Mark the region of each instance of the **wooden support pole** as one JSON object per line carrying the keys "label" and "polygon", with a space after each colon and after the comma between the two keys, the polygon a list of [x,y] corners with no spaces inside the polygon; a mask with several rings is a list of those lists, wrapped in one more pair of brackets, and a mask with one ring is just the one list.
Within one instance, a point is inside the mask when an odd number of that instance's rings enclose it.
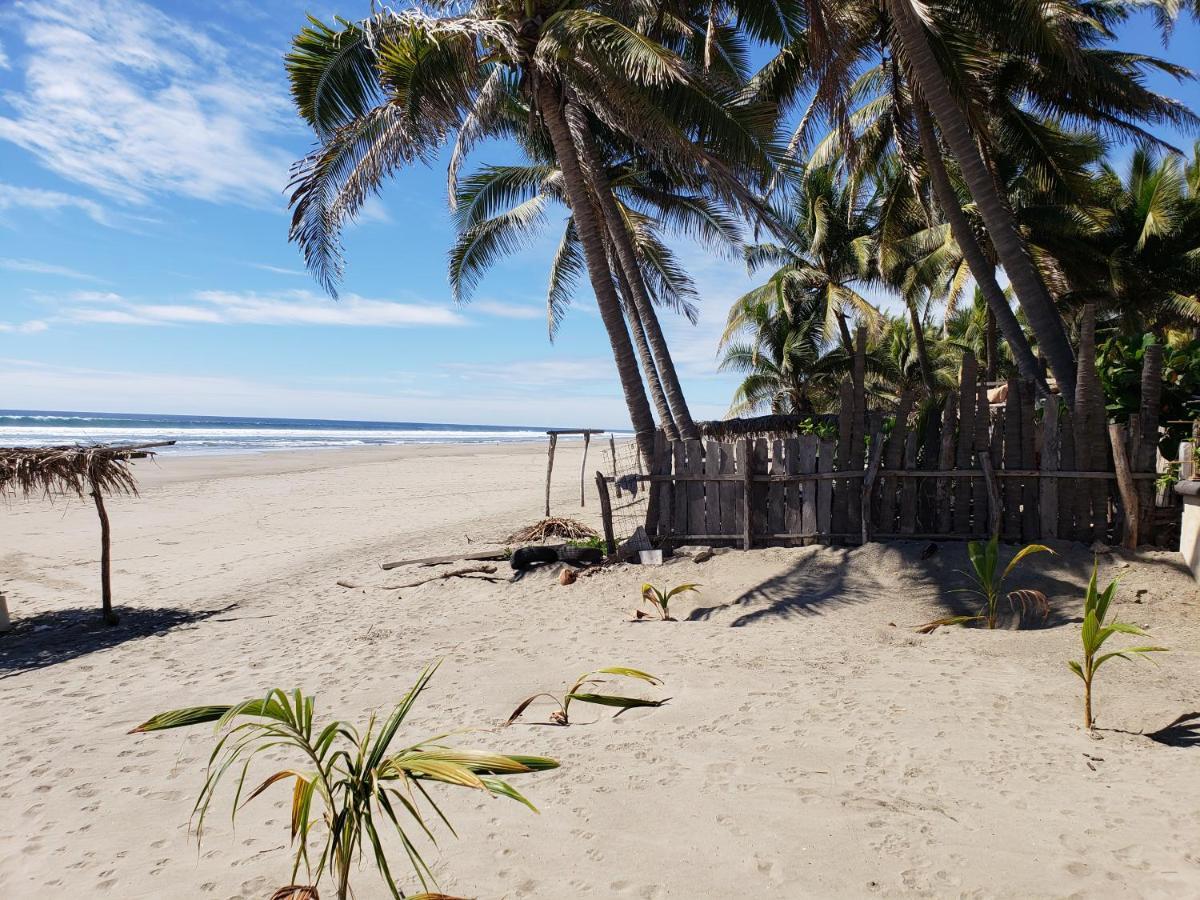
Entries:
{"label": "wooden support pole", "polygon": [[1122,544],[1126,549],[1136,549],[1138,545],[1139,529],[1139,508],[1136,490],[1126,449],[1126,428],[1118,424],[1110,424],[1108,428],[1124,521],[1124,532]]}
{"label": "wooden support pole", "polygon": [[557,440],[557,434],[551,433],[549,437],[548,462],[546,479],[545,498],[545,517],[549,519],[550,513],[551,478],[554,461],[555,451]]}
{"label": "wooden support pole", "polygon": [[989,534],[993,536],[999,534],[1001,519],[1001,509],[999,488],[992,465],[989,451],[984,450],[976,454],[983,474],[988,498],[988,510]]}
{"label": "wooden support pole", "polygon": [[[618,477],[617,456],[615,442],[615,437],[610,433],[609,437],[611,458],[614,483]],[[615,489],[618,500],[622,497],[622,489],[617,483]]]}
{"label": "wooden support pole", "polygon": [[596,471],[596,482],[599,495],[602,519],[607,555],[612,557],[616,552],[616,545],[613,524],[611,501],[609,494],[608,482],[602,472]]}
{"label": "wooden support pole", "polygon": [[583,456],[581,467],[580,484],[581,509],[585,507],[585,479],[587,456],[590,440],[590,433],[585,432],[583,436],[584,441]]}
{"label": "wooden support pole", "polygon": [[742,501],[743,549],[748,550],[752,548],[753,542],[752,528],[753,516],[752,512],[753,492],[753,475],[751,471],[751,456],[748,439],[743,438],[736,444],[736,463],[741,473],[743,480],[743,491]]}
{"label": "wooden support pole", "polygon": [[865,476],[863,480],[861,496],[861,538],[864,545],[868,543],[870,539],[872,518],[872,505],[871,501],[875,482],[879,470],[883,448],[883,436],[882,429],[877,427],[872,434],[869,460]]}
{"label": "wooden support pole", "polygon": [[101,490],[94,479],[90,479],[91,492],[100,521],[101,529],[101,570],[102,612],[104,624],[112,626],[118,624],[119,618],[112,607],[111,571],[110,554],[110,521],[104,503]]}

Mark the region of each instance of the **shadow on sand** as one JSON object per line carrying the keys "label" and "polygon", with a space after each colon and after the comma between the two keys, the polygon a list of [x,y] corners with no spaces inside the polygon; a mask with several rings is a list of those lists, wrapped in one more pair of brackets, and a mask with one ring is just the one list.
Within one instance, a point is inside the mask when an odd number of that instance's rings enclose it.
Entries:
{"label": "shadow on sand", "polygon": [[107,626],[101,620],[99,610],[94,607],[65,609],[46,612],[15,621],[13,631],[0,636],[0,679],[9,678],[24,672],[53,665],[149,636],[162,633],[207,619],[235,608],[236,603],[219,609],[195,610],[169,607],[159,608],[118,607],[119,625]]}
{"label": "shadow on sand", "polygon": [[706,621],[725,611],[740,609],[746,610],[730,623],[730,627],[740,627],[769,619],[803,617],[825,614],[825,608],[867,602],[871,599],[871,591],[848,589],[846,582],[852,564],[849,548],[829,548],[828,553],[808,557],[786,572],[766,580],[731,600],[714,606],[696,608],[687,617],[687,621]]}
{"label": "shadow on sand", "polygon": [[1173,747],[1184,748],[1200,748],[1200,711],[1182,715],[1165,727],[1154,732],[1147,732],[1145,736],[1161,744]]}

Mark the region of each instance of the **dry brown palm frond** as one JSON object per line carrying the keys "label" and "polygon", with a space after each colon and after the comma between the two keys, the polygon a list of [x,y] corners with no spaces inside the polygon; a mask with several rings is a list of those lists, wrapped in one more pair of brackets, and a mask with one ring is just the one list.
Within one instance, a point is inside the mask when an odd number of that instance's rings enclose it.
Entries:
{"label": "dry brown palm frond", "polygon": [[60,495],[73,494],[81,497],[95,489],[106,495],[137,494],[136,484],[128,465],[131,459],[154,455],[144,449],[103,445],[82,446],[73,445],[36,448],[0,448],[0,496],[16,494],[26,498],[38,494],[49,498]]}
{"label": "dry brown palm frond", "polygon": [[598,534],[594,529],[576,520],[568,518],[550,517],[515,532],[506,539],[507,544],[516,544],[542,541],[548,538],[562,538],[574,540],[597,538]]}

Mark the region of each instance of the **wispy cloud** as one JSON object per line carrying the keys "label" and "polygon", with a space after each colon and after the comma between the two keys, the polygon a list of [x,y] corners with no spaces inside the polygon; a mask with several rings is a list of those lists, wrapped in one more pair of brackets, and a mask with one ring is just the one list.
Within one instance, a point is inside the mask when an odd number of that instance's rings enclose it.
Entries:
{"label": "wispy cloud", "polygon": [[46,322],[39,320],[32,320],[21,323],[14,323],[0,322],[0,333],[30,334],[39,333],[47,330],[48,327]]}
{"label": "wispy cloud", "polygon": [[103,280],[94,276],[65,266],[29,259],[0,258],[0,268],[20,272],[62,277],[79,280],[98,281]]}
{"label": "wispy cloud", "polygon": [[516,304],[485,300],[472,302],[469,308],[488,315],[498,317],[525,320],[543,319],[546,315],[545,308],[526,304]]}
{"label": "wispy cloud", "polygon": [[291,276],[302,276],[307,275],[303,270],[259,263],[247,263],[247,265],[260,270],[276,274]]}
{"label": "wispy cloud", "polygon": [[336,302],[306,289],[269,293],[214,291],[197,291],[181,301],[157,302],[131,299],[112,293],[89,291],[69,294],[57,301],[52,298],[41,298],[58,307],[57,316],[63,320],[81,323],[151,326],[201,324],[218,325],[274,325],[368,327],[452,327],[466,324],[467,320],[453,309],[438,305],[367,298],[351,294]]}
{"label": "wispy cloud", "polygon": [[0,70],[6,69],[10,68],[8,59],[3,44],[0,44]]}
{"label": "wispy cloud", "polygon": [[81,5],[35,1],[24,4],[13,29],[30,52],[23,57],[23,87],[5,96],[13,115],[0,118],[0,138],[20,145],[59,175],[125,201],[141,203],[160,193],[254,205],[278,204],[291,156],[272,141],[290,127],[287,99],[277,79],[244,68],[262,65],[196,28],[136,0],[103,0]]}
{"label": "wispy cloud", "polygon": [[3,214],[12,210],[27,209],[44,213],[56,213],[68,209],[77,209],[99,224],[112,225],[111,220],[101,205],[89,199],[57,191],[25,187],[0,182],[0,222],[8,218]]}

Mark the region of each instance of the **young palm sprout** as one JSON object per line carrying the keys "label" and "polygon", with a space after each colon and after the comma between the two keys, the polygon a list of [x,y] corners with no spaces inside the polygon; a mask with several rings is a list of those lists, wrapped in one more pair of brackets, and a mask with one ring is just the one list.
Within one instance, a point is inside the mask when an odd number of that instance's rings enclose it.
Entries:
{"label": "young palm sprout", "polygon": [[1131,655],[1140,656],[1153,652],[1165,652],[1167,648],[1155,646],[1136,646],[1097,655],[1107,640],[1117,633],[1149,637],[1145,631],[1134,625],[1117,621],[1105,622],[1117,583],[1115,579],[1102,593],[1097,586],[1097,566],[1095,562],[1086,594],[1081,639],[1084,657],[1082,661],[1069,660],[1068,664],[1084,683],[1084,715],[1085,727],[1091,732],[1095,726],[1092,705],[1092,690],[1095,674],[1103,663],[1115,657],[1130,659]]}
{"label": "young palm sprout", "polygon": [[[642,600],[649,602],[656,611],[661,621],[676,621],[669,613],[669,603],[672,598],[683,593],[692,592],[698,593],[697,588],[701,585],[691,583],[681,584],[665,592],[651,584],[646,583],[642,585],[641,594]],[[639,609],[634,615],[638,620],[649,616],[649,614]]]}
{"label": "young palm sprout", "polygon": [[[994,535],[986,544],[975,541],[968,543],[968,555],[972,570],[964,573],[973,583],[972,587],[958,589],[957,592],[976,595],[984,602],[977,614],[944,618],[927,623],[917,630],[922,633],[929,633],[944,625],[964,624],[983,621],[988,629],[996,629],[999,619],[999,600],[1004,594],[1003,586],[1006,579],[1022,560],[1037,552],[1055,553],[1049,547],[1033,543],[1022,548],[1002,571],[998,573],[999,553],[999,537]],[[1012,610],[1019,608],[1024,612],[1035,611],[1044,619],[1049,614],[1049,602],[1042,592],[1030,589],[1021,589],[1007,593],[1006,598]]]}
{"label": "young palm sprout", "polygon": [[626,667],[608,667],[585,673],[578,678],[561,699],[556,695],[545,692],[534,694],[521,702],[506,722],[506,726],[513,724],[535,700],[544,697],[553,701],[559,707],[550,714],[548,722],[537,724],[570,725],[569,708],[572,701],[619,708],[614,718],[629,709],[643,707],[660,707],[670,699],[649,700],[618,695],[600,694],[580,691],[584,687],[603,683],[603,679],[592,677],[599,675],[613,675],[637,679],[656,686],[664,684],[661,679],[642,671]]}
{"label": "young palm sprout", "polygon": [[[264,697],[232,705],[201,706],[160,713],[130,732],[141,733],[215,722],[220,737],[210,756],[207,776],[193,810],[198,840],[218,785],[228,774],[237,772],[233,814],[277,782],[291,782],[290,836],[296,850],[290,879],[293,883],[302,865],[314,884],[282,887],[276,897],[318,899],[318,883],[326,872],[334,881],[338,900],[350,897],[350,876],[369,844],[377,870],[394,898],[404,897],[386,858],[381,835],[389,823],[395,829],[414,873],[426,891],[437,882],[400,819],[406,815],[429,840],[436,840],[420,807],[423,802],[453,833],[453,829],[425,786],[429,782],[473,788],[517,800],[536,812],[530,801],[500,777],[557,768],[558,762],[548,758],[453,748],[442,744],[445,734],[399,748],[392,747],[401,725],[440,663],[426,667],[411,690],[381,724],[372,714],[364,733],[346,721],[332,721],[319,730],[313,729],[314,698],[271,688]],[[277,770],[242,798],[249,765],[259,753],[272,748],[295,751],[297,767]],[[314,867],[309,857],[310,842],[317,836],[321,852]]]}

